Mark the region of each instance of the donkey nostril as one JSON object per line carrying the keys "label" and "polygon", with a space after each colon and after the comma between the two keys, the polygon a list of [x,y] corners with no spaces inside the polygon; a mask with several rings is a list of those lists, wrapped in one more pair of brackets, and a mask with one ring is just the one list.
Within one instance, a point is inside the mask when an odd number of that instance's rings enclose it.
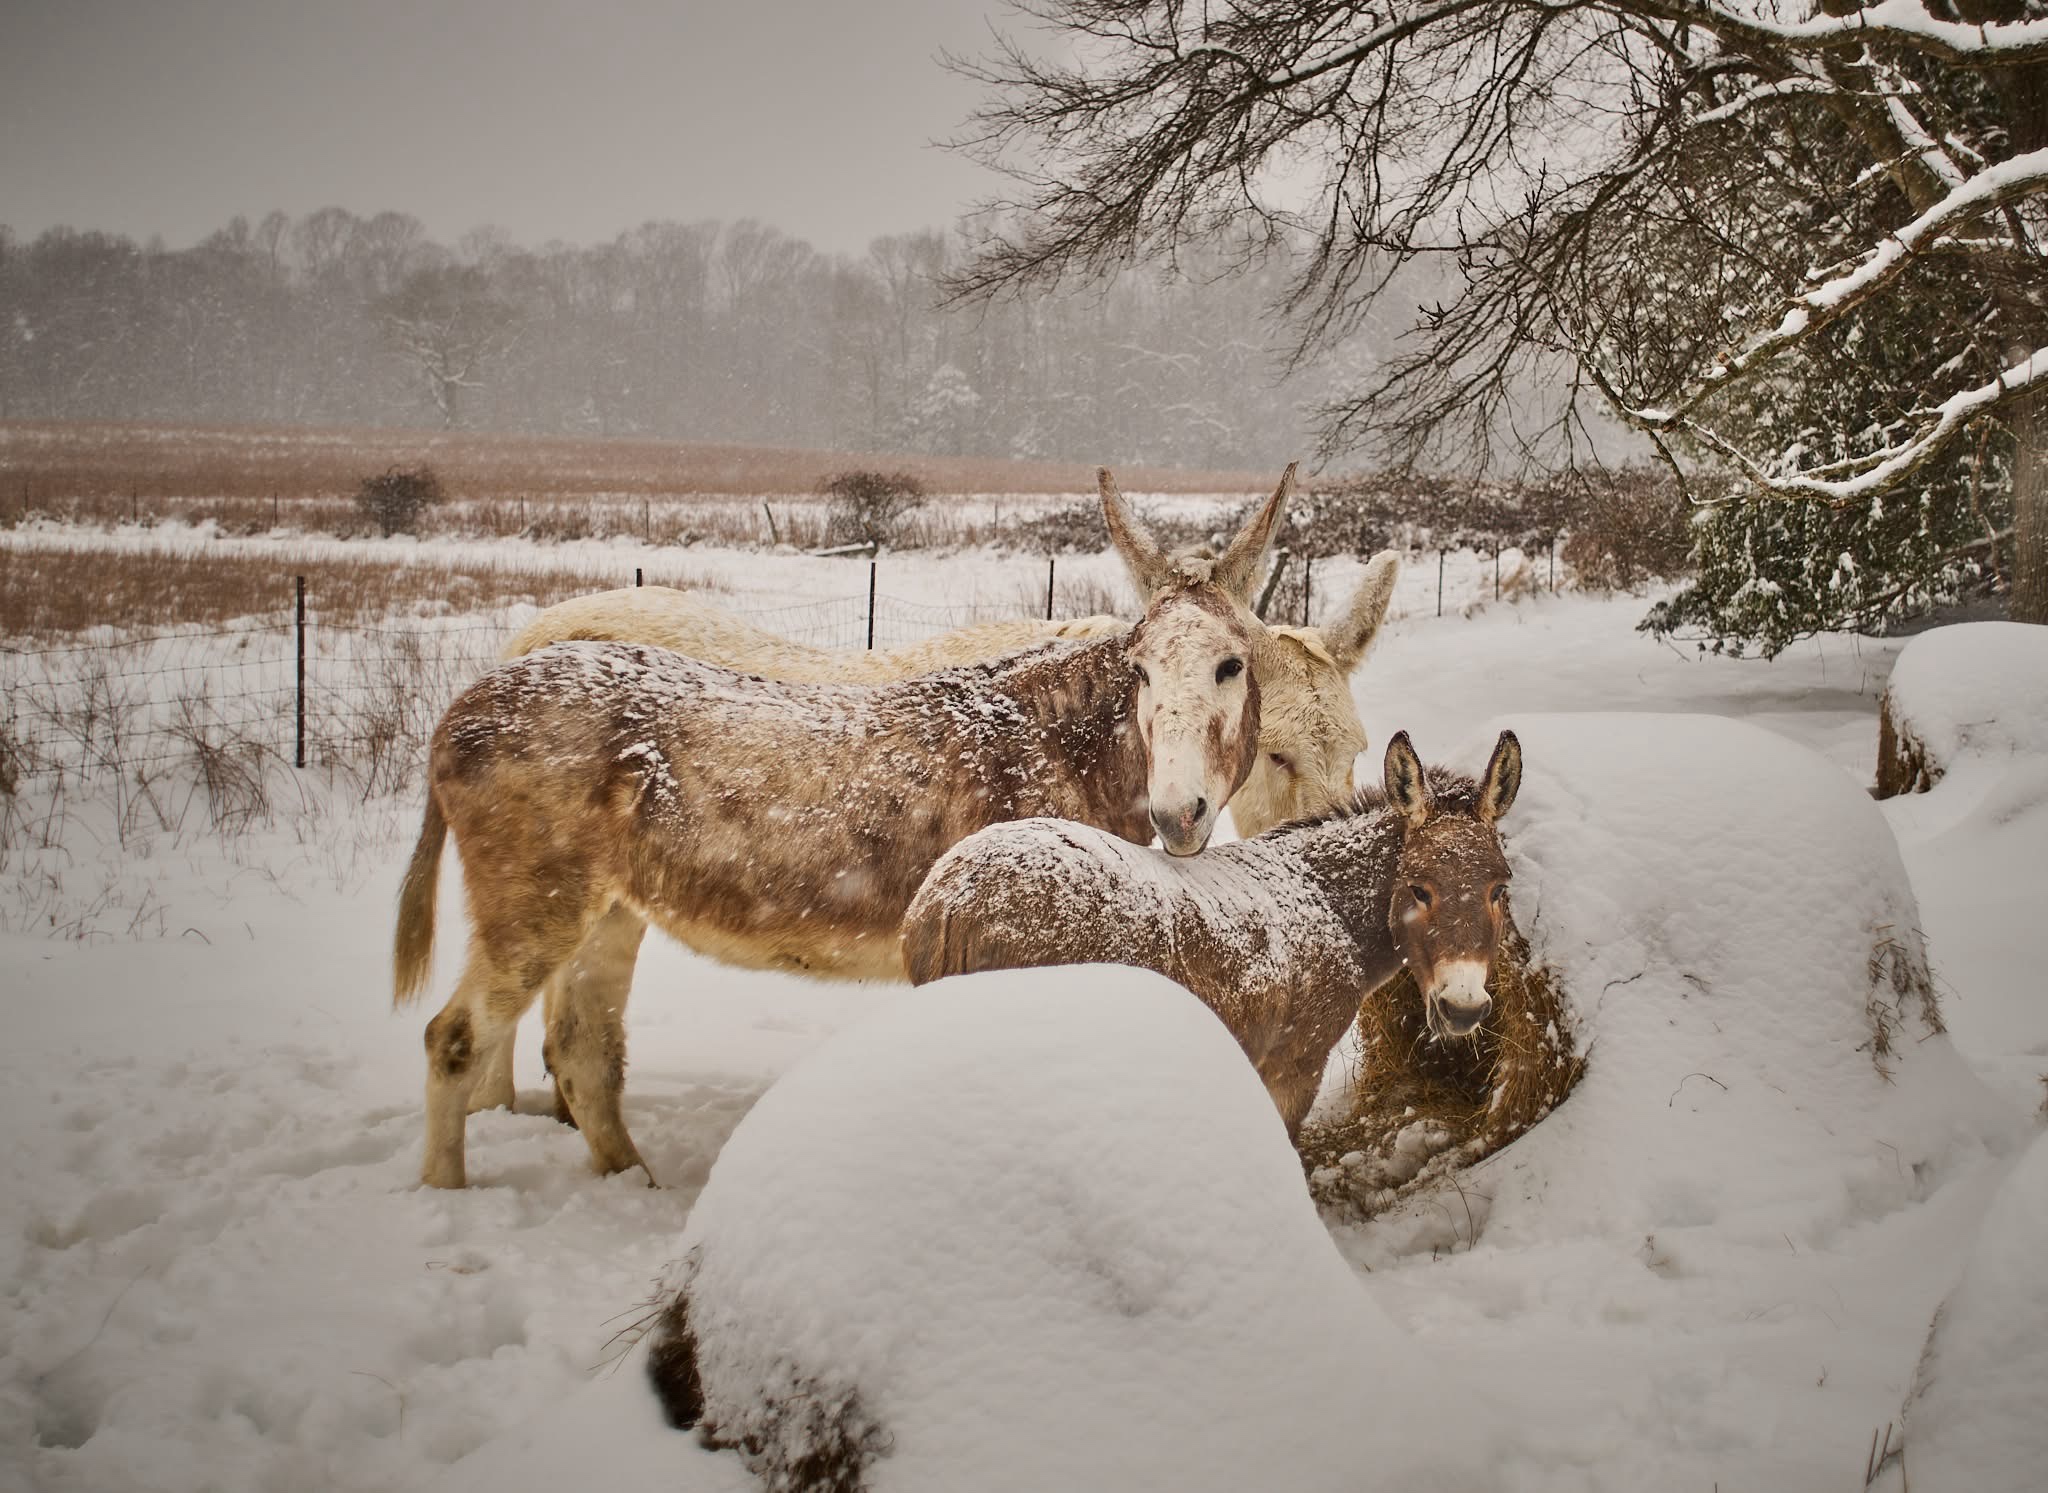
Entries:
{"label": "donkey nostril", "polygon": [[1198,797],[1193,803],[1191,819],[1199,820],[1205,815],[1208,807],[1206,797]]}

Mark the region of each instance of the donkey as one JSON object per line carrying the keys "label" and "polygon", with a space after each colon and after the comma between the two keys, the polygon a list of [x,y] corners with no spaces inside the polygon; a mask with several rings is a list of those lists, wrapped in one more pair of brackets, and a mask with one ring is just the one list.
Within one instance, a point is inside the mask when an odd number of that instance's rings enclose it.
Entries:
{"label": "donkey", "polygon": [[1518,793],[1523,767],[1518,739],[1504,730],[1479,781],[1421,765],[1404,731],[1386,749],[1383,794],[1365,790],[1348,805],[1212,850],[1195,861],[1172,861],[1079,824],[1033,819],[995,825],[962,841],[936,863],[906,912],[902,932],[906,968],[916,985],[961,972],[1104,961],[1147,967],[1186,986],[1224,1021],[1255,1067],[1294,1138],[1316,1095],[1331,1050],[1355,1018],[1365,997],[1407,966],[1422,991],[1428,1029],[1440,1039],[1473,1035],[1492,1009],[1487,983],[1508,915],[1508,868],[1495,825]]}
{"label": "donkey", "polygon": [[472,924],[468,958],[453,996],[427,1027],[425,1183],[464,1185],[463,1131],[482,1074],[540,988],[561,976],[545,1053],[562,1098],[604,1173],[643,1165],[621,1118],[624,998],[647,921],[720,961],[848,978],[902,978],[900,917],[926,872],[946,849],[987,824],[1043,814],[1078,819],[1140,843],[1157,834],[1172,855],[1197,854],[1258,755],[1259,689],[1248,665],[1250,619],[1234,598],[1263,553],[1286,490],[1282,485],[1218,560],[1183,560],[1130,633],[1027,652],[883,686],[774,683],[643,644],[556,644],[489,671],[450,706],[431,739],[425,819],[401,891],[394,955],[395,1003],[416,997],[429,971],[440,848],[451,832],[460,853]]}
{"label": "donkey", "polygon": [[[1368,654],[1384,620],[1399,573],[1399,556],[1384,550],[1370,559],[1359,587],[1336,621],[1324,628],[1256,625],[1253,632],[1253,669],[1259,680],[1263,701],[1260,763],[1232,803],[1232,816],[1240,836],[1253,837],[1285,820],[1318,814],[1353,797],[1353,761],[1368,745],[1348,680]],[[1115,547],[1140,594],[1151,595],[1171,571],[1174,559],[1135,515],[1106,472],[1101,494],[1106,524]],[[1291,489],[1296,468],[1289,466],[1282,483]]]}
{"label": "donkey", "polygon": [[[873,652],[817,648],[784,639],[685,591],[638,586],[568,600],[539,613],[508,645],[507,657],[518,657],[554,643],[573,640],[632,642],[664,647],[712,663],[787,682],[878,682],[983,659],[1049,640],[1085,640],[1124,632],[1130,623],[1104,615],[1063,622],[1003,621],[978,624],[896,650]],[[1398,571],[1398,557],[1385,551],[1374,558],[1345,613],[1327,629],[1264,626],[1251,617],[1252,667],[1261,695],[1260,757],[1230,803],[1239,835],[1252,836],[1282,820],[1319,812],[1352,796],[1352,761],[1367,745],[1347,680],[1369,650],[1385,615]],[[1169,581],[1173,562],[1130,510],[1110,473],[1097,476],[1105,523],[1136,586],[1148,597]],[[543,997],[549,1026],[565,1000],[564,982],[603,980],[617,988],[591,991],[590,999],[622,1005],[635,962],[630,952],[619,960],[571,962],[550,982]],[[509,1035],[486,1058],[472,1095],[472,1110],[514,1105],[514,1038]],[[1262,564],[1230,568],[1222,578],[1236,600],[1248,607]],[[1291,492],[1297,468],[1290,465],[1280,478],[1280,505]],[[565,1122],[574,1118],[557,1091],[554,1113]]]}
{"label": "donkey", "polygon": [[[558,641],[593,640],[646,643],[776,680],[792,682],[879,682],[991,657],[1049,640],[1102,638],[1129,626],[1110,615],[1060,621],[1021,620],[980,623],[891,651],[823,649],[782,638],[685,591],[638,586],[571,599],[542,611],[509,643],[507,657],[521,656]],[[1284,820],[1315,814],[1353,795],[1352,763],[1368,744],[1348,682],[1377,640],[1399,573],[1399,556],[1384,550],[1371,559],[1358,589],[1337,620],[1323,627],[1266,626],[1252,619],[1252,667],[1262,692],[1261,754],[1251,777],[1231,802],[1238,834],[1249,838]],[[1174,561],[1132,511],[1106,469],[1098,478],[1106,526],[1140,596],[1150,597],[1166,584]],[[1257,580],[1256,568],[1245,570],[1234,594],[1248,608]],[[1283,505],[1294,484],[1296,467],[1291,464],[1281,478]],[[501,1085],[509,1101],[509,1069]]]}

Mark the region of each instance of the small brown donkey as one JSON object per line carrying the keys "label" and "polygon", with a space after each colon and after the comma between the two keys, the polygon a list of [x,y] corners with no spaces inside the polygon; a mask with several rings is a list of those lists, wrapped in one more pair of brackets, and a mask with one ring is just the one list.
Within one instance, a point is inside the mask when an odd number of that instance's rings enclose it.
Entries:
{"label": "small brown donkey", "polygon": [[842,977],[902,978],[901,915],[929,868],[948,847],[992,822],[1046,814],[1078,819],[1142,843],[1156,831],[1173,854],[1196,854],[1258,753],[1259,698],[1249,663],[1250,620],[1232,595],[1256,567],[1285,494],[1284,484],[1219,560],[1187,560],[1129,634],[1029,651],[885,685],[780,684],[634,643],[562,643],[498,666],[457,698],[433,734],[424,824],[402,889],[394,959],[396,1002],[416,997],[429,971],[440,847],[451,832],[460,852],[472,926],[467,962],[451,999],[427,1027],[425,1182],[464,1185],[464,1123],[482,1074],[544,984],[560,972],[561,1009],[547,1039],[547,1061],[601,1171],[643,1165],[622,1119],[624,978],[650,920],[695,950],[730,963]]}
{"label": "small brown donkey", "polygon": [[1495,826],[1514,801],[1521,779],[1521,748],[1512,732],[1502,732],[1481,781],[1420,764],[1404,731],[1387,746],[1384,794],[1367,789],[1350,805],[1212,850],[1194,861],[1174,861],[1077,824],[1038,819],[992,826],[962,841],[937,862],[904,916],[905,961],[914,984],[968,971],[1112,961],[1149,968],[1184,985],[1215,1011],[1244,1048],[1294,1136],[1313,1102],[1330,1052],[1370,993],[1407,966],[1423,992],[1429,1029],[1440,1037],[1471,1035],[1491,1010],[1487,982],[1507,917],[1508,867]]}

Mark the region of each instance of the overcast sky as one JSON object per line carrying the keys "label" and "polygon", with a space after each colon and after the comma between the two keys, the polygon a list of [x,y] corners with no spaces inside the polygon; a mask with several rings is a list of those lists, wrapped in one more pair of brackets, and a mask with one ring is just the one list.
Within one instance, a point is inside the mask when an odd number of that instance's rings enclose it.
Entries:
{"label": "overcast sky", "polygon": [[930,142],[958,131],[980,90],[938,66],[939,50],[985,51],[992,0],[298,0],[0,0],[0,219],[25,238],[60,223],[190,244],[240,212],[253,220],[275,207],[297,216],[323,206],[412,212],[443,242],[490,223],[522,243],[599,241],[646,220],[759,217],[828,250],[858,251],[877,235],[945,224],[998,180]]}

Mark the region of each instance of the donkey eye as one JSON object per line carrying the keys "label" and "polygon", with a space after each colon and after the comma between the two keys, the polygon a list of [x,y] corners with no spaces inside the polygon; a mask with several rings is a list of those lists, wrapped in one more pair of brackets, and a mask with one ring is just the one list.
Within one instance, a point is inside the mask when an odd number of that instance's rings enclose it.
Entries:
{"label": "donkey eye", "polygon": [[1134,663],[1132,667],[1136,680],[1141,686],[1149,684],[1149,673],[1143,665]]}
{"label": "donkey eye", "polygon": [[1504,884],[1496,884],[1490,892],[1490,899],[1495,905],[1504,904],[1508,890]]}
{"label": "donkey eye", "polygon": [[1294,769],[1291,761],[1286,755],[1279,753],[1268,753],[1271,762],[1282,771],[1292,773]]}
{"label": "donkey eye", "polygon": [[1243,670],[1243,659],[1234,656],[1225,659],[1218,666],[1216,670],[1216,682],[1221,683],[1240,674]]}
{"label": "donkey eye", "polygon": [[1413,898],[1422,908],[1427,909],[1431,906],[1433,898],[1429,890],[1424,886],[1417,884],[1411,884],[1409,890]]}

